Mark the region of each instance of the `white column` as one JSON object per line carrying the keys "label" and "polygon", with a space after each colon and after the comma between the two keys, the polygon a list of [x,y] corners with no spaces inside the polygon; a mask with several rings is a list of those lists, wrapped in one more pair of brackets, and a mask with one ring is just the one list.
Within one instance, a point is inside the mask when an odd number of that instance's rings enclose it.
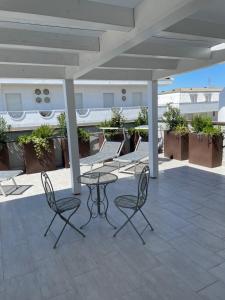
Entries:
{"label": "white column", "polygon": [[148,112],[149,140],[149,160],[150,174],[151,178],[157,178],[158,176],[158,82],[156,81],[148,81],[147,92]]}
{"label": "white column", "polygon": [[75,106],[74,84],[73,79],[65,79],[64,82],[64,92],[67,123],[68,140],[69,148],[70,166],[72,190],[74,194],[80,194],[81,188],[80,184],[77,180],[77,178],[80,174],[79,148],[78,142],[77,125]]}

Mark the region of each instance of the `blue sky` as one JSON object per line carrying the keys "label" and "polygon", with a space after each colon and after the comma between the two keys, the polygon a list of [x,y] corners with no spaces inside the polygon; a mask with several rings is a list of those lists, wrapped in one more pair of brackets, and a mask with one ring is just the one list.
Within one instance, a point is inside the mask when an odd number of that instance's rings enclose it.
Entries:
{"label": "blue sky", "polygon": [[170,90],[175,88],[192,87],[225,87],[225,62],[224,64],[220,64],[205,68],[200,69],[198,70],[175,76],[173,76],[174,80],[173,84],[172,85],[160,87],[160,91],[164,90]]}

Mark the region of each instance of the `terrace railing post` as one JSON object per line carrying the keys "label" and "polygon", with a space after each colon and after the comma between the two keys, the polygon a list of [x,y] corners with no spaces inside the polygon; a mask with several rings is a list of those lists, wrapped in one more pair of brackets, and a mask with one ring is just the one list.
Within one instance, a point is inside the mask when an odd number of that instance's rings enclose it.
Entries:
{"label": "terrace railing post", "polygon": [[70,164],[71,178],[72,190],[74,194],[80,194],[81,188],[81,186],[77,179],[80,174],[79,148],[78,141],[77,126],[76,113],[76,109],[74,91],[74,83],[73,79],[65,79],[64,82],[64,88],[65,106],[67,121],[67,129],[69,149]]}
{"label": "terrace railing post", "polygon": [[148,115],[149,137],[149,160],[150,174],[151,178],[157,178],[158,176],[158,82],[156,81],[148,81],[147,90]]}

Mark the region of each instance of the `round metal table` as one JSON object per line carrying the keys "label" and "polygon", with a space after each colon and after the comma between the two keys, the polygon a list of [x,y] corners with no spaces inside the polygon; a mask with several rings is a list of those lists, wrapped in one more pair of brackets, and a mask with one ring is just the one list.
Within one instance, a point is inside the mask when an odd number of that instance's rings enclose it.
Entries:
{"label": "round metal table", "polygon": [[[107,213],[109,205],[108,196],[107,198],[106,189],[108,185],[108,184],[116,182],[118,178],[116,175],[110,173],[102,172],[88,172],[78,177],[78,180],[83,184],[87,185],[87,186],[89,190],[89,195],[87,201],[87,205],[90,215],[88,220],[85,224],[80,227],[82,229],[86,226],[88,225],[92,218],[95,218],[99,216],[104,216],[107,221],[112,227],[116,229],[116,227],[109,221]],[[96,190],[96,195],[94,198],[94,190]],[[101,193],[102,195],[104,197],[101,197]]]}

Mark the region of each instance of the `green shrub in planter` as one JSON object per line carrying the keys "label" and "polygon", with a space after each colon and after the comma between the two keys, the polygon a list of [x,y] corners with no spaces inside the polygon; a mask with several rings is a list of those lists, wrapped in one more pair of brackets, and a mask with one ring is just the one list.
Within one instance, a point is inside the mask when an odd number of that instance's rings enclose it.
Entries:
{"label": "green shrub in planter", "polygon": [[213,126],[212,121],[210,117],[208,116],[196,115],[192,120],[191,124],[193,132],[198,133],[203,133],[203,132],[207,127],[208,129],[211,128],[212,130]]}
{"label": "green shrub in planter", "polygon": [[135,122],[135,125],[138,126],[144,125],[148,125],[148,109],[145,107],[141,107],[141,111],[139,112],[138,117]]}
{"label": "green shrub in planter", "polygon": [[178,135],[183,136],[188,134],[189,133],[189,129],[188,126],[184,125],[177,125],[175,129],[175,134]]}
{"label": "green shrub in planter", "polygon": [[59,126],[58,132],[61,137],[67,138],[67,130],[66,121],[66,117],[65,113],[61,113],[57,118],[58,122],[58,128]]}
{"label": "green shrub in planter", "polygon": [[177,126],[183,126],[188,127],[188,124],[186,119],[183,115],[182,117],[180,110],[178,108],[174,107],[170,104],[167,106],[167,110],[163,115],[163,121],[166,125],[167,126],[167,130],[172,131],[174,131],[175,130]]}
{"label": "green shrub in planter", "polygon": [[168,105],[167,110],[164,114],[163,116],[163,120],[166,125],[167,129],[167,130],[164,131],[164,153],[165,157],[172,158],[180,160],[184,160],[188,159],[188,145],[189,141],[188,136],[189,130],[187,121],[184,116],[182,116],[179,109],[170,105]]}
{"label": "green shrub in planter", "polygon": [[50,148],[49,139],[53,138],[54,134],[54,129],[48,125],[42,125],[31,133],[30,135],[23,135],[18,137],[18,143],[21,145],[32,143],[34,147],[35,153],[38,159],[42,159],[46,152],[50,152]]}
{"label": "green shrub in planter", "polygon": [[[99,126],[99,127],[104,128],[110,127],[119,128],[124,128],[126,119],[125,118],[122,113],[118,109],[114,109],[113,111],[111,120],[105,120],[105,121],[100,123]],[[105,131],[105,135],[107,139],[112,140],[117,138],[119,134],[120,136],[121,134],[121,130],[117,132],[116,131],[106,130]]]}
{"label": "green shrub in planter", "polygon": [[217,167],[222,164],[223,148],[223,135],[220,127],[214,127],[211,118],[208,116],[203,116],[199,115],[194,117],[191,124],[192,126],[192,132],[189,136],[189,162],[200,165],[212,168],[213,167]]}

